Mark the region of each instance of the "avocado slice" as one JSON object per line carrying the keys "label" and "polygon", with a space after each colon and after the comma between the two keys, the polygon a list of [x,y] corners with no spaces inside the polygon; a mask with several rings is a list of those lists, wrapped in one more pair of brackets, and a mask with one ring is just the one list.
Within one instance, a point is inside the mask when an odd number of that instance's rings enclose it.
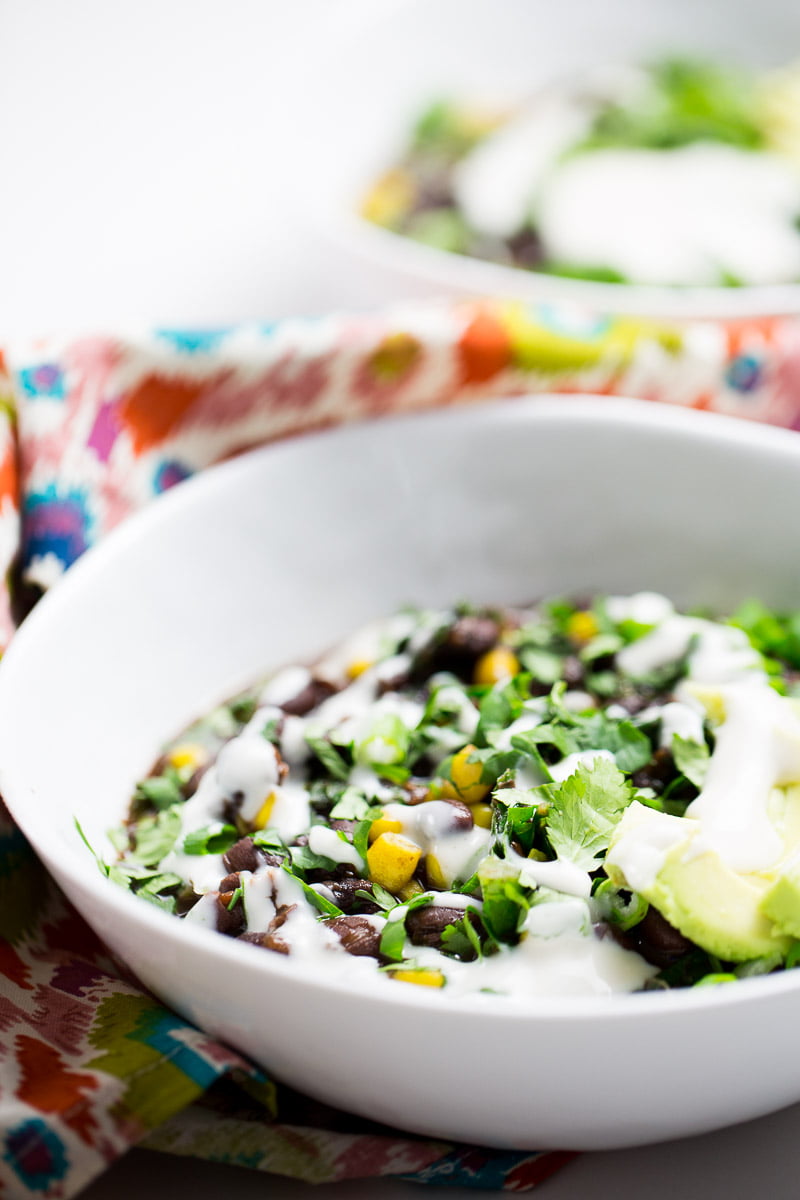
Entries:
{"label": "avocado slice", "polygon": [[788,937],[794,939],[800,939],[800,862],[795,862],[786,868],[764,894],[761,901],[761,911],[765,917],[774,923],[775,928]]}
{"label": "avocado slice", "polygon": [[[776,927],[768,914],[762,910],[762,902],[774,883],[774,875],[737,872],[712,849],[702,848],[702,826],[699,821],[668,816],[634,802],[628,809],[613,834],[605,865],[614,884],[633,888],[686,937],[723,960],[740,962],[787,951],[792,939]],[[649,861],[641,859],[641,845],[653,848],[654,858]],[[626,851],[632,842],[638,847],[635,860]],[[658,870],[651,869],[657,854]],[[637,861],[642,870],[634,870]]]}
{"label": "avocado slice", "polygon": [[785,956],[792,939],[781,931],[763,909],[763,901],[773,886],[770,880],[758,875],[739,873],[730,868],[714,851],[708,850],[695,855],[690,842],[670,850],[652,888],[644,895],[676,929],[710,953],[724,960],[741,962],[778,953]]}

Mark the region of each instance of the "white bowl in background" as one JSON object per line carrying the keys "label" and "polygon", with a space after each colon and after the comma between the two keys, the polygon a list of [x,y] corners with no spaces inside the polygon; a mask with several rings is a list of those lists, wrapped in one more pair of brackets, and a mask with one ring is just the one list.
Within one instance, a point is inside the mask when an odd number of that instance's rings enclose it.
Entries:
{"label": "white bowl in background", "polygon": [[307,437],[248,454],[184,484],[129,521],[76,565],[29,616],[0,665],[0,787],[12,813],[70,899],[113,950],[169,1005],[303,1091],[346,1109],[419,1133],[505,1147],[619,1147],[700,1132],[756,1116],[800,1099],[800,1074],[792,1052],[800,1007],[800,971],[713,988],[614,996],[541,998],[527,1005],[497,996],[453,998],[421,988],[351,987],[293,962],[176,920],[104,879],[75,829],[76,816],[96,848],[124,813],[134,781],[149,769],[163,742],[201,712],[271,667],[312,656],[368,619],[408,602],[439,606],[464,597],[487,603],[523,601],[557,591],[661,589],[679,602],[727,608],[754,593],[776,607],[800,605],[800,439],[784,431],[632,401],[540,398],[381,421]]}
{"label": "white bowl in background", "polygon": [[372,225],[357,214],[366,189],[401,154],[414,121],[427,102],[441,97],[501,103],[520,101],[545,85],[605,64],[642,63],[674,51],[759,69],[783,65],[800,54],[800,10],[792,0],[765,0],[754,6],[747,0],[608,0],[601,4],[594,0],[459,0],[396,0],[379,6],[326,45],[321,55],[311,50],[287,100],[287,128],[294,146],[291,175],[286,182],[296,207],[320,243],[315,253],[336,257],[345,272],[357,266],[364,288],[373,299],[486,294],[535,301],[576,301],[603,311],[669,317],[739,317],[800,312],[800,284],[736,288],[617,285],[554,277],[444,252]]}

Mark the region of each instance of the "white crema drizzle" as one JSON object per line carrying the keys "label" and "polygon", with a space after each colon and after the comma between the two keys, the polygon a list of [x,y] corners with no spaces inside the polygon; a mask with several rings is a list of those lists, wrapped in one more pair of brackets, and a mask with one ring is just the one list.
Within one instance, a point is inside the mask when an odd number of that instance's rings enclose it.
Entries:
{"label": "white crema drizzle", "polygon": [[[760,870],[781,855],[781,843],[768,815],[772,790],[800,780],[800,718],[797,707],[768,688],[759,657],[740,630],[677,614],[664,596],[643,592],[631,597],[609,597],[605,608],[613,621],[635,621],[652,628],[616,654],[617,669],[634,680],[686,659],[688,676],[673,699],[638,714],[640,725],[658,724],[657,741],[669,748],[675,735],[702,742],[707,689],[713,688],[724,710],[704,788],[681,819],[631,804],[624,820],[629,827],[614,847],[614,860],[633,889],[655,878],[670,848],[693,832],[692,854],[712,850],[737,870]],[[354,742],[356,760],[345,783],[376,805],[425,856],[432,856],[446,887],[470,877],[491,850],[494,836],[476,823],[465,829],[462,812],[442,799],[412,805],[393,801],[397,793],[369,764],[393,761],[388,719],[413,731],[425,711],[420,698],[389,691],[381,696],[382,684],[408,670],[411,659],[395,650],[399,633],[409,637],[409,617],[379,624],[350,640],[347,655],[389,646],[386,657],[341,686],[348,656],[336,650],[325,658],[327,674],[338,678],[340,689],[304,717],[284,715],[279,707],[313,682],[307,668],[286,668],[263,688],[260,707],[243,732],[223,746],[192,798],[181,806],[182,833],[221,826],[232,801],[249,823],[271,798],[268,826],[288,843],[306,832],[309,851],[365,875],[367,864],[351,842],[325,824],[312,824],[308,787],[309,736]],[[520,997],[558,993],[602,994],[640,988],[656,971],[639,956],[599,932],[590,874],[568,860],[539,861],[508,851],[505,863],[538,898],[526,916],[520,943],[473,962],[462,962],[429,947],[407,944],[408,956],[419,965],[442,971],[451,995],[479,994],[486,989]],[[240,873],[246,929],[263,934],[283,910],[277,937],[297,956],[350,976],[375,975],[376,959],[351,956],[306,897],[303,887],[282,868],[265,865]],[[193,924],[216,926],[216,890],[227,870],[221,855],[186,855],[180,841],[160,865],[187,880],[202,897],[186,916]],[[464,738],[474,736],[478,714],[463,689],[444,680],[436,693]],[[546,700],[526,700],[521,717],[496,737],[497,749],[510,749],[512,735],[530,730],[546,718]],[[614,759],[607,749],[589,749],[563,757],[548,768],[556,783],[600,759]],[[447,889],[430,895],[431,905],[480,912],[481,902]],[[537,767],[527,763],[516,768],[515,786],[528,789],[544,782]],[[261,730],[280,719],[280,756]],[[363,918],[380,932],[386,917],[380,912]],[[335,903],[334,892],[324,884],[313,884],[318,894]],[[440,615],[430,614],[422,632],[429,639]],[[586,706],[587,694],[573,692],[575,712]],[[369,743],[370,762],[358,761],[358,746]],[[401,920],[407,909],[398,906],[388,919]]]}

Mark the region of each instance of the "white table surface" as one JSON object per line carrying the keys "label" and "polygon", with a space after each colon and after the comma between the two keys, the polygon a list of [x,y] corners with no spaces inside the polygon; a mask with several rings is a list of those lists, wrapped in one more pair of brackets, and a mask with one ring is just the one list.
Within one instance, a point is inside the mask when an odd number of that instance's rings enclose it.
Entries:
{"label": "white table surface", "polygon": [[[3,167],[0,230],[0,343],[11,334],[35,334],[59,328],[109,330],[131,324],[213,324],[382,302],[371,283],[331,261],[309,259],[300,227],[280,205],[280,178],[306,148],[293,145],[284,89],[289,76],[304,69],[306,49],[323,44],[331,23],[357,19],[364,0],[138,0],[135,4],[89,0],[0,0],[0,148]],[[800,1106],[712,1135],[633,1150],[583,1155],[543,1186],[548,1200],[724,1197],[728,1200],[796,1197],[795,1148],[800,1137]],[[410,1185],[377,1181],[315,1187],[235,1168],[133,1150],[86,1191],[87,1200],[171,1199],[184,1193],[205,1200],[236,1194],[238,1200],[268,1194],[278,1200],[402,1200],[420,1193]],[[476,1194],[458,1189],[441,1194],[459,1200]]]}

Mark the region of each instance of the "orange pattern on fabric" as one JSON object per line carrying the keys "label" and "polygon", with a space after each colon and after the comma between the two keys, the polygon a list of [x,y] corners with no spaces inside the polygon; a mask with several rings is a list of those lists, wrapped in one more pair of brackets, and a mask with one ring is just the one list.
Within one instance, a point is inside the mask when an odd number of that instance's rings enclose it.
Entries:
{"label": "orange pattern on fabric", "polygon": [[17,478],[16,461],[13,446],[8,445],[0,458],[0,501],[5,497],[9,497],[16,501],[17,495]]}
{"label": "orange pattern on fabric", "polygon": [[98,1090],[98,1081],[94,1074],[69,1070],[59,1054],[53,1047],[38,1039],[22,1034],[17,1040],[16,1051],[22,1077],[15,1094],[21,1101],[42,1112],[56,1113],[88,1143],[93,1144],[92,1131],[98,1123],[87,1106],[86,1092]]}
{"label": "orange pattern on fabric", "polygon": [[210,388],[219,385],[225,372],[203,379],[182,378],[152,373],[145,375],[121,401],[119,409],[120,419],[129,432],[135,453],[140,454],[162,443],[180,427],[202,395]]}
{"label": "orange pattern on fabric", "polygon": [[491,312],[479,310],[466,327],[458,343],[458,352],[462,382],[466,384],[486,382],[508,366],[511,361],[511,342],[508,331],[501,322]]}

